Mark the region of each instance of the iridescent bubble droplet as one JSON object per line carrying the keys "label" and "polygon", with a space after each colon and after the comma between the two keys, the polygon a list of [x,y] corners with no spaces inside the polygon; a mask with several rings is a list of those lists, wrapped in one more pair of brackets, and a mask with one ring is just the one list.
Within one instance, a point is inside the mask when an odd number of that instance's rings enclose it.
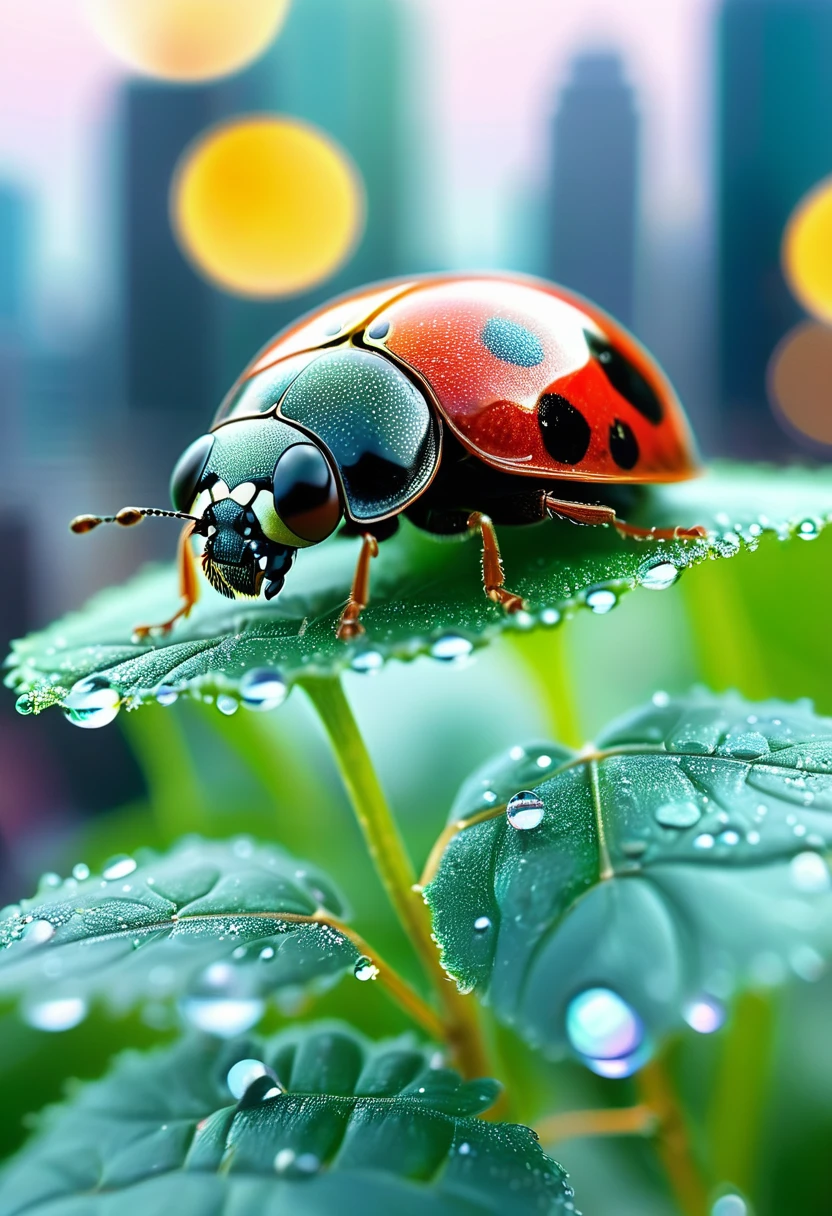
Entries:
{"label": "iridescent bubble droplet", "polygon": [[710,996],[704,995],[686,1005],[683,1011],[684,1019],[691,1028],[701,1034],[710,1034],[720,1029],[725,1022],[726,1012],[722,1003]]}
{"label": "iridescent bubble droplet", "polygon": [[77,682],[72,688],[62,704],[65,717],[74,725],[88,729],[102,727],[113,721],[119,712],[121,701],[121,694],[102,677],[94,676]]}
{"label": "iridescent bubble droplet", "polygon": [[357,960],[354,967],[354,974],[356,979],[362,982],[365,982],[376,979],[379,973],[379,969],[368,956],[362,955]]}
{"label": "iridescent bubble droplet", "polygon": [[33,711],[33,707],[31,699],[28,693],[19,695],[15,702],[15,708],[18,713],[22,715],[30,715]]}
{"label": "iridescent bubble droplet", "polygon": [[544,818],[545,806],[541,799],[532,791],[521,791],[513,796],[507,805],[506,812],[508,822],[515,830],[530,830],[538,827]]}
{"label": "iridescent bubble droplet", "polygon": [[239,708],[239,701],[234,697],[227,694],[221,694],[217,696],[216,703],[217,709],[226,716],[230,716],[236,713]]}
{"label": "iridescent bubble droplet", "polygon": [[58,1032],[70,1029],[79,1024],[86,1015],[88,1007],[86,1001],[79,997],[65,997],[26,1005],[22,1011],[24,1019],[28,1024],[37,1029],[50,1032]]}
{"label": "iridescent bubble droplet", "polygon": [[272,668],[260,667],[247,672],[240,681],[239,689],[242,702],[245,707],[252,710],[269,711],[280,706],[286,698],[287,686],[280,674]]}
{"label": "iridescent bubble droplet", "polygon": [[643,1030],[639,1018],[623,998],[610,989],[598,987],[584,990],[570,1001],[566,1015],[566,1033],[573,1048],[579,1055],[598,1060],[614,1060],[629,1056],[637,1050],[643,1040]]}

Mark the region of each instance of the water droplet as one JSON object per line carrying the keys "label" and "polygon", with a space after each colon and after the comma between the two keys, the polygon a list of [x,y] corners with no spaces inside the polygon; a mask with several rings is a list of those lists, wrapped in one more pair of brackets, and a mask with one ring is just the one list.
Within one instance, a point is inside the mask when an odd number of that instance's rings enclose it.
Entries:
{"label": "water droplet", "polygon": [[832,885],[832,878],[825,859],[818,853],[807,851],[793,856],[789,864],[792,882],[800,891],[808,893],[821,893],[829,890]]}
{"label": "water droplet", "polygon": [[593,613],[598,614],[606,614],[616,606],[618,599],[616,592],[607,588],[598,588],[588,592],[586,596],[586,603]]}
{"label": "water droplet", "polygon": [[357,980],[364,982],[376,979],[379,973],[379,969],[368,956],[362,955],[357,960],[354,967],[354,975]]}
{"label": "water droplet", "polygon": [[275,951],[273,947],[269,946],[265,946],[260,952],[259,956],[260,960],[267,961],[275,956]]}
{"label": "water droplet", "polygon": [[262,711],[269,711],[281,705],[286,698],[288,690],[285,682],[277,671],[271,668],[261,667],[247,672],[240,681],[239,690],[243,705],[247,708]]}
{"label": "water droplet", "polygon": [[48,871],[41,874],[38,884],[38,889],[54,889],[61,886],[61,876],[55,872]]}
{"label": "water droplet", "polygon": [[808,982],[816,982],[825,974],[826,966],[824,958],[819,952],[809,945],[801,944],[793,949],[789,956],[789,962],[794,973],[800,978]]}
{"label": "water droplet", "polygon": [[513,796],[508,803],[506,813],[508,822],[515,830],[530,830],[538,827],[543,819],[545,811],[544,803],[532,791],[521,791]]}
{"label": "water droplet", "polygon": [[252,1058],[246,1058],[235,1063],[228,1072],[226,1082],[229,1090],[235,1099],[240,1100],[255,1080],[266,1077],[277,1087],[277,1079],[273,1070],[260,1060]]}
{"label": "water droplet", "polygon": [[714,845],[714,836],[708,833],[703,833],[695,838],[693,844],[696,849],[711,849]]}
{"label": "water droplet", "polygon": [[126,855],[116,855],[108,860],[102,872],[102,877],[109,881],[123,878],[134,872],[137,867],[136,860]]}
{"label": "water droplet", "polygon": [[121,694],[101,677],[93,676],[77,682],[72,688],[62,704],[65,717],[74,725],[88,729],[102,727],[113,721],[119,712],[121,701]]}
{"label": "water droplet", "polygon": [[380,670],[384,662],[384,658],[380,652],[373,650],[366,650],[354,656],[350,665],[352,670],[361,674],[372,674]]}
{"label": "water droplet", "polygon": [[23,1010],[24,1020],[34,1028],[45,1031],[58,1032],[73,1028],[80,1023],[86,1015],[88,1006],[85,1000],[79,997],[65,997],[26,1005]]}
{"label": "water droplet", "polygon": [[549,627],[553,627],[560,623],[561,615],[557,608],[549,607],[542,611],[539,618],[542,625]]}
{"label": "water droplet", "polygon": [[73,866],[72,873],[73,877],[78,881],[84,881],[89,877],[90,871],[88,866],[84,863],[79,863]]}
{"label": "water droplet", "polygon": [[239,703],[236,697],[226,694],[219,694],[216,699],[216,706],[219,711],[226,716],[231,716],[237,712],[239,708]]}
{"label": "water droplet", "polygon": [[818,521],[809,518],[804,520],[798,525],[797,534],[801,539],[808,540],[813,540],[817,538],[821,530]]}
{"label": "water droplet", "polygon": [[294,1163],[296,1154],[293,1150],[286,1148],[280,1150],[276,1155],[274,1161],[274,1168],[279,1173],[285,1173]]}
{"label": "water droplet", "polygon": [[472,1151],[471,1146],[468,1142],[462,1142],[458,1147],[457,1152],[461,1155],[470,1155]]}
{"label": "water droplet", "polygon": [[317,1173],[320,1169],[321,1163],[319,1158],[313,1153],[307,1153],[296,1154],[294,1150],[286,1148],[279,1151],[274,1160],[274,1167],[277,1173],[284,1174],[289,1173],[294,1177],[302,1176],[309,1177]]}
{"label": "water droplet", "polygon": [[170,685],[161,685],[157,691],[155,697],[158,704],[164,706],[172,705],[178,698],[178,691]]}
{"label": "water droplet", "polygon": [[18,713],[22,715],[30,715],[33,711],[33,706],[29,693],[23,693],[15,700],[15,708]]}
{"label": "water droplet", "polygon": [[634,1053],[642,1043],[643,1030],[639,1019],[629,1005],[614,991],[601,987],[588,989],[571,999],[566,1014],[566,1032],[573,1049],[580,1055],[595,1060],[620,1060]]}
{"label": "water droplet", "polygon": [[658,708],[666,708],[670,703],[670,695],[665,691],[660,690],[654,693],[652,697],[652,704]]}
{"label": "water droplet", "polygon": [[536,761],[537,766],[542,769],[550,767],[552,763],[552,756],[545,754],[541,754]]}
{"label": "water droplet", "polygon": [[631,1076],[641,1068],[648,1058],[649,1054],[644,1047],[635,1052],[619,1058],[611,1059],[583,1057],[582,1062],[593,1072],[600,1076],[611,1079],[621,1079]]}
{"label": "water droplet", "polygon": [[222,1038],[231,1038],[248,1030],[260,1020],[265,1009],[265,1001],[257,998],[244,998],[189,996],[180,1000],[180,1010],[185,1018],[198,1029]]}
{"label": "water droplet", "polygon": [[433,658],[445,662],[458,662],[468,657],[473,652],[473,643],[468,639],[459,635],[447,634],[433,642],[430,648],[430,653]]}
{"label": "water droplet", "polygon": [[684,1019],[691,1028],[699,1033],[710,1034],[720,1029],[724,1023],[726,1015],[723,1005],[713,997],[703,996],[685,1006],[683,1013]]}
{"label": "water droplet", "polygon": [[47,920],[42,919],[31,922],[26,928],[24,934],[24,940],[33,945],[43,944],[51,939],[55,933],[55,926]]}
{"label": "water droplet", "polygon": [[475,919],[474,926],[475,931],[479,932],[483,932],[487,930],[491,927],[491,921],[489,917],[483,915]]}
{"label": "water droplet", "polygon": [[656,821],[663,826],[674,828],[687,828],[697,823],[701,817],[702,811],[693,801],[682,801],[682,802],[666,804],[659,807],[655,813]]}
{"label": "water droplet", "polygon": [[711,1216],[749,1216],[749,1208],[745,1202],[739,1195],[733,1194],[729,1194],[721,1197],[716,1201],[711,1209]]}
{"label": "water droplet", "polygon": [[642,567],[639,573],[639,581],[641,586],[653,590],[664,590],[670,587],[679,579],[681,572],[672,562],[662,562]]}
{"label": "water droplet", "polygon": [[509,754],[510,759],[514,761],[519,761],[525,757],[525,750],[521,745],[516,745],[510,749]]}
{"label": "water droplet", "polygon": [[721,845],[733,846],[739,843],[740,837],[738,833],[734,830],[730,829],[720,833],[718,840]]}

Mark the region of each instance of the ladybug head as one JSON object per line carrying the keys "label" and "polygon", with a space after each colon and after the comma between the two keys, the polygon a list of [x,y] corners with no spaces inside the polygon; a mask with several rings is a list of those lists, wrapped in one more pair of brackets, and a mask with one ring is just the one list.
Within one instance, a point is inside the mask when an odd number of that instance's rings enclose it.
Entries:
{"label": "ladybug head", "polygon": [[189,520],[191,534],[203,541],[202,562],[205,575],[214,588],[225,596],[257,596],[263,587],[269,600],[280,591],[297,549],[313,545],[331,535],[342,518],[341,492],[327,454],[300,430],[272,417],[233,420],[192,442],[177,463],[170,482],[174,511],[127,508],[114,517],[81,516],[72,522],[73,531],[85,532],[103,522],[138,523],[147,514]]}

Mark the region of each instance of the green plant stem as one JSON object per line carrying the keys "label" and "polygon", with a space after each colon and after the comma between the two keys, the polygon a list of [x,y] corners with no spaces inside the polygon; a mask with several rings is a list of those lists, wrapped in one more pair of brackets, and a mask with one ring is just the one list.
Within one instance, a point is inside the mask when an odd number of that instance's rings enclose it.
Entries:
{"label": "green plant stem", "polygon": [[708,1189],[693,1154],[685,1118],[664,1059],[656,1058],[644,1066],[636,1076],[642,1104],[650,1108],[659,1123],[656,1134],[659,1153],[680,1211],[686,1216],[708,1216]]}
{"label": "green plant stem", "polygon": [[528,633],[516,632],[506,635],[510,645],[520,657],[527,672],[533,680],[543,700],[554,736],[557,741],[577,750],[585,743],[571,681],[566,642],[566,626],[563,622],[559,627],[545,631],[538,630]]}
{"label": "green plant stem", "polygon": [[733,1009],[729,1025],[723,1037],[721,1060],[713,1090],[708,1117],[710,1154],[715,1176],[748,1193],[752,1186],[762,1117],[766,1109],[765,1095],[770,1079],[773,1040],[776,1027],[776,1009],[773,995],[748,992],[741,995]]}
{"label": "green plant stem", "polygon": [[206,799],[192,753],[185,739],[179,705],[172,710],[148,705],[141,712],[128,714],[122,727],[147,784],[150,805],[161,842],[172,843],[187,833],[204,831],[204,810]]}
{"label": "green plant stem", "polygon": [[390,900],[431,981],[442,1007],[446,1041],[461,1071],[468,1077],[489,1075],[490,1069],[476,1004],[461,994],[442,968],[436,946],[432,938],[429,914],[420,894],[414,890],[416,875],[399,831],[386,800],[365,744],[338,677],[308,677],[301,684],[319,715],[332,744],[336,760],[372,859]]}

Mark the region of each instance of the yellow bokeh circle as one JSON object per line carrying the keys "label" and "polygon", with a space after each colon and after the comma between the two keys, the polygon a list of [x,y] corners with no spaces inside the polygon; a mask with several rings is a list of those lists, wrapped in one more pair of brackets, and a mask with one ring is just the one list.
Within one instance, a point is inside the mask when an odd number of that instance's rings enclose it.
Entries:
{"label": "yellow bokeh circle", "polygon": [[222,123],[203,134],[184,153],[173,179],[171,198],[172,223],[181,247],[200,271],[220,288],[244,296],[270,298],[300,293],[327,279],[346,261],[361,234],[364,216],[364,196],[360,177],[347,153],[327,135],[310,125],[291,118],[259,115]]}
{"label": "yellow bokeh circle", "polygon": [[802,306],[820,319],[832,322],[832,178],[827,178],[801,200],[792,214],[786,228],[783,241],[783,263],[785,275],[791,289]]}
{"label": "yellow bokeh circle", "polygon": [[769,396],[775,409],[785,421],[790,429],[818,444],[832,445],[832,328],[813,321],[807,321],[794,328],[777,346],[770,362],[768,373]]}
{"label": "yellow bokeh circle", "polygon": [[103,42],[118,58],[140,72],[169,80],[196,81],[213,79],[239,70],[261,54],[275,37],[285,17],[289,0],[86,0],[86,11],[93,27]]}

